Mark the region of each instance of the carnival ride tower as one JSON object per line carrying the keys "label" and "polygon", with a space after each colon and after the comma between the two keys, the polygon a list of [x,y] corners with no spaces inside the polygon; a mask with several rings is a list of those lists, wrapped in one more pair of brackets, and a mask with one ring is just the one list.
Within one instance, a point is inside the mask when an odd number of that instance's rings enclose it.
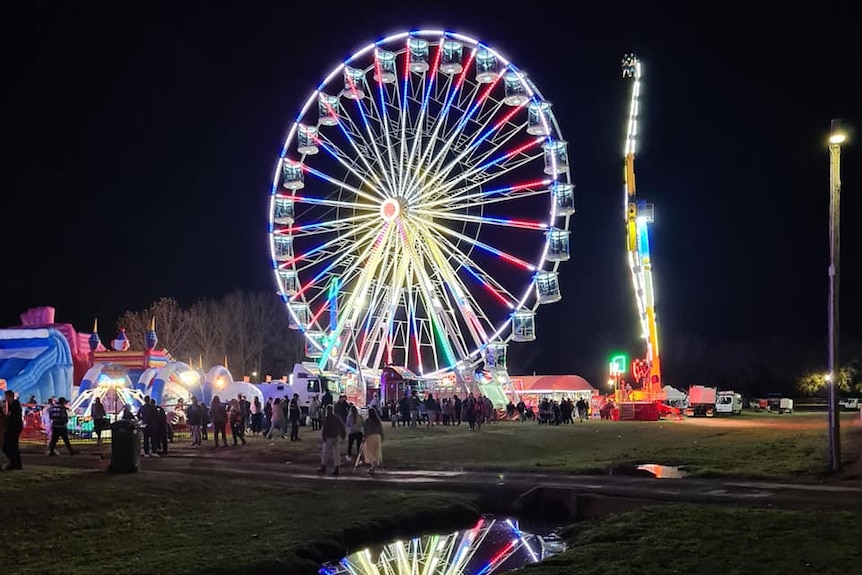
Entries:
{"label": "carnival ride tower", "polygon": [[661,367],[650,248],[650,226],[654,220],[654,206],[637,198],[634,166],[638,133],[640,99],[642,87],[642,64],[636,56],[629,54],[622,59],[622,77],[631,84],[630,101],[624,155],[624,206],[627,256],[632,278],[642,335],[646,342],[645,358],[632,361],[632,374],[636,383],[631,392],[617,390],[618,399],[649,401],[660,399],[662,386],[661,379]]}

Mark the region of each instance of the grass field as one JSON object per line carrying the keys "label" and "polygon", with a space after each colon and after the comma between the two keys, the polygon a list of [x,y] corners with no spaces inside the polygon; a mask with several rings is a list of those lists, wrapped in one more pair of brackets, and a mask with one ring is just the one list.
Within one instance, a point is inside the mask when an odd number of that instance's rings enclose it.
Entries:
{"label": "grass field", "polygon": [[248,481],[162,473],[154,474],[113,475],[48,467],[32,467],[21,473],[0,473],[0,512],[6,525],[14,526],[0,541],[3,575],[56,573],[98,575],[168,573],[172,574],[315,573],[319,558],[338,558],[346,542],[375,541],[385,534],[395,537],[398,521],[422,515],[425,528],[476,520],[475,496],[436,492],[409,492],[352,487],[329,482],[324,486],[279,485],[277,479]]}
{"label": "grass field", "polygon": [[[280,485],[277,477],[242,480],[158,472],[122,476],[33,465],[23,473],[0,473],[3,519],[14,527],[0,542],[4,575],[42,574],[97,575],[170,573],[175,574],[316,574],[317,560],[337,560],[346,545],[355,548],[430,531],[445,533],[474,523],[479,495],[433,491],[405,491],[329,481],[299,485]],[[789,511],[721,506],[663,505],[576,524],[564,530],[571,550],[522,572],[526,575],[631,575],[650,573],[721,575],[756,573],[763,575],[839,575],[855,573],[861,559],[862,522],[857,511]]]}
{"label": "grass field", "polygon": [[598,521],[576,525],[568,535],[570,549],[566,552],[522,571],[523,575],[640,575],[648,573],[715,575],[745,575],[756,573],[763,575],[847,575],[860,572],[862,561],[862,520],[857,512],[810,512],[674,505],[647,508]]}
{"label": "grass field", "polygon": [[[814,478],[824,473],[827,466],[826,414],[811,413],[787,415],[752,414],[731,418],[699,419],[652,422],[616,422],[597,420],[566,426],[543,426],[506,422],[485,426],[481,432],[470,433],[465,427],[403,428],[385,427],[384,455],[386,467],[393,468],[491,470],[558,471],[591,474],[604,474],[645,463],[682,466],[693,476],[793,480]],[[254,437],[254,447],[262,458],[312,464],[317,463],[318,435],[302,427],[303,442],[294,443],[278,439],[271,442]],[[859,460],[862,429],[857,417],[848,414],[842,427],[843,459],[850,468]]]}

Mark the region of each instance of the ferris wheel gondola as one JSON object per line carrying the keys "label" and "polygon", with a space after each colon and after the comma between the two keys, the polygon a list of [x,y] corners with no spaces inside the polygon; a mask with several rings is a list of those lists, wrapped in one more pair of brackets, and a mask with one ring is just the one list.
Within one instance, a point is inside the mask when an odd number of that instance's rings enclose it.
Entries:
{"label": "ferris wheel gondola", "polygon": [[336,368],[361,371],[395,363],[428,377],[481,362],[489,349],[511,340],[530,341],[536,336],[535,313],[538,306],[561,299],[557,267],[570,256],[568,222],[575,209],[568,150],[550,106],[526,74],[496,51],[465,35],[424,29],[390,36],[363,48],[334,68],[306,100],[287,135],[272,184],[269,235],[273,269],[293,327],[305,333],[312,355]]}

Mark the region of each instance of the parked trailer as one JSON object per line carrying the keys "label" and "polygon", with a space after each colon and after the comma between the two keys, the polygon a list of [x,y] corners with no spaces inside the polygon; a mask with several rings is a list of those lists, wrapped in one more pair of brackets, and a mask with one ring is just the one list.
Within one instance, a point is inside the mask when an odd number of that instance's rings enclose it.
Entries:
{"label": "parked trailer", "polygon": [[685,415],[691,417],[701,416],[712,417],[716,414],[716,403],[718,394],[717,388],[697,385],[689,387],[688,405],[685,409]]}

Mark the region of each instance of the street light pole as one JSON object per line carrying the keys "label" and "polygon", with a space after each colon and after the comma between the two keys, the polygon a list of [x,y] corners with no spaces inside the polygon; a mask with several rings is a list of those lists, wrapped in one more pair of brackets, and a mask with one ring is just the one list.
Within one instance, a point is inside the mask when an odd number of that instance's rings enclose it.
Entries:
{"label": "street light pole", "polygon": [[838,383],[840,375],[839,350],[839,280],[840,258],[840,161],[841,144],[846,140],[846,135],[841,129],[840,120],[832,120],[829,141],[830,163],[830,211],[829,215],[830,263],[828,270],[829,282],[828,316],[828,410],[830,471],[838,471],[841,466],[840,431],[840,417],[838,399]]}

